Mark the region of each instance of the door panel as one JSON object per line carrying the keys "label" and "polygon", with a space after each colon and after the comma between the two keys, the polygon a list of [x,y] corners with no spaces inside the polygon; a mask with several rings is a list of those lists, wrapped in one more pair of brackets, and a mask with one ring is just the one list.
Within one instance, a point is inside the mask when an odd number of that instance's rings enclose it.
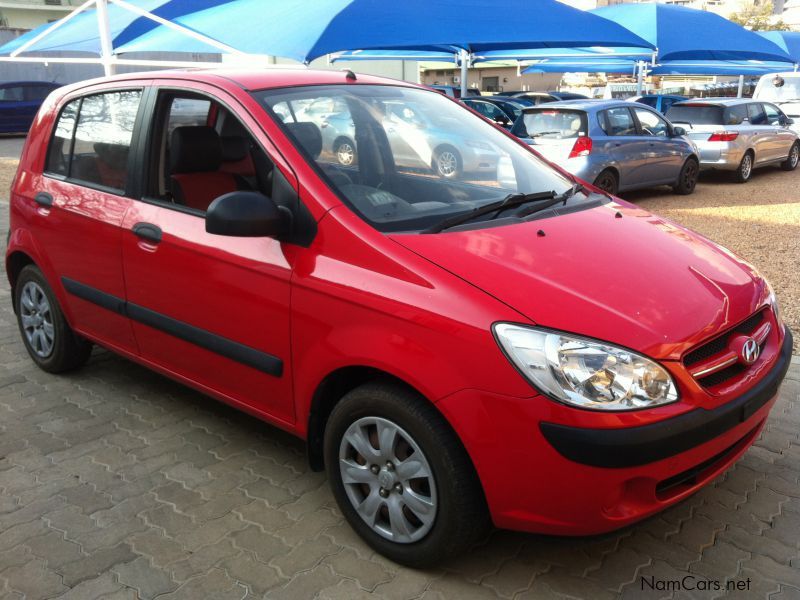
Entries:
{"label": "door panel", "polygon": [[682,152],[685,143],[678,138],[670,138],[671,130],[666,121],[655,112],[640,108],[634,109],[640,127],[643,139],[647,141],[648,147],[647,165],[644,171],[647,182],[652,184],[671,183],[676,181],[683,163]]}
{"label": "door panel", "polygon": [[748,115],[750,124],[749,131],[752,141],[751,145],[755,151],[755,163],[758,164],[773,160],[775,155],[774,144],[774,131],[767,121],[766,115],[760,103],[752,103],[748,105]]}
{"label": "door panel", "polygon": [[633,115],[628,107],[617,107],[604,110],[600,117],[601,127],[608,136],[604,141],[606,153],[613,158],[619,168],[620,175],[619,188],[623,190],[644,185],[647,181],[647,167],[649,148],[649,142],[638,135]]}
{"label": "door panel", "polygon": [[[294,421],[289,364],[290,355],[289,330],[290,269],[279,242],[266,238],[228,238],[205,233],[205,218],[137,201],[125,216],[122,249],[129,313],[142,356],[181,376],[189,378],[202,386],[290,423]],[[144,223],[160,228],[160,243],[140,237],[133,232],[135,225]]]}
{"label": "door panel", "polygon": [[764,102],[763,106],[767,117],[767,122],[772,129],[771,152],[773,158],[777,160],[781,160],[787,157],[793,144],[795,143],[796,137],[785,124],[786,116],[775,106]]}

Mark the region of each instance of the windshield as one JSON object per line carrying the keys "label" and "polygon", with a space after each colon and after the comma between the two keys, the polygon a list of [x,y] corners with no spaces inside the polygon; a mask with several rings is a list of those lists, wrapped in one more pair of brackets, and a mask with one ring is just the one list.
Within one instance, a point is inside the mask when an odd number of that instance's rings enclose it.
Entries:
{"label": "windshield", "polygon": [[[253,94],[281,121],[294,142],[338,194],[355,212],[380,231],[420,231],[454,215],[465,213],[513,194],[552,192],[563,195],[574,183],[481,118],[436,92],[408,87],[352,84],[327,86],[310,86],[264,90]],[[585,195],[572,199],[576,203],[585,201]]]}
{"label": "windshield", "polygon": [[753,98],[760,100],[778,103],[795,101],[800,102],[800,77],[781,77],[779,78],[782,83],[780,87],[774,86],[774,76],[766,76],[759,82]]}

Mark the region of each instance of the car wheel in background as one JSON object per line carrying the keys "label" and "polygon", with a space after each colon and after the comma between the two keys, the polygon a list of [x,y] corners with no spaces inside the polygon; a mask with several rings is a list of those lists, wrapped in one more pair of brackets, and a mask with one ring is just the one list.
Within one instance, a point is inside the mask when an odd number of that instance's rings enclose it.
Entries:
{"label": "car wheel in background", "polygon": [[56,298],[39,269],[32,265],[24,267],[17,278],[14,290],[18,324],[26,350],[37,365],[44,370],[51,373],[59,373],[79,368],[88,360],[92,347],[91,343],[75,334],[67,324]]}
{"label": "car wheel in background", "polygon": [[434,153],[432,169],[441,177],[446,178],[457,178],[461,173],[463,166],[462,160],[458,151],[454,148],[450,146],[443,146],[436,149]]}
{"label": "car wheel in background", "polygon": [[338,163],[343,166],[351,166],[355,163],[356,155],[355,145],[351,140],[344,138],[337,141],[334,150]]}
{"label": "car wheel in background", "polygon": [[753,161],[753,152],[748,150],[743,157],[737,169],[734,174],[734,180],[739,183],[746,183],[752,177]]}
{"label": "car wheel in background", "polygon": [[781,168],[785,171],[792,171],[798,166],[798,162],[800,162],[800,143],[795,142],[791,148],[788,156],[786,160],[781,164]]}
{"label": "car wheel in background", "polygon": [[415,567],[430,566],[466,548],[485,534],[489,521],[482,490],[473,466],[461,443],[442,416],[432,405],[408,388],[389,382],[376,382],[363,385],[347,393],[333,409],[325,429],[324,446],[326,468],[338,506],[352,527],[372,548],[398,563]]}
{"label": "car wheel in background", "polygon": [[697,182],[699,174],[699,162],[694,158],[690,157],[685,162],[680,172],[677,184],[673,187],[673,191],[679,195],[689,195],[694,192]]}
{"label": "car wheel in background", "polygon": [[618,188],[619,184],[617,176],[611,169],[606,169],[599,174],[594,181],[593,185],[598,188],[612,195],[616,195],[618,192]]}

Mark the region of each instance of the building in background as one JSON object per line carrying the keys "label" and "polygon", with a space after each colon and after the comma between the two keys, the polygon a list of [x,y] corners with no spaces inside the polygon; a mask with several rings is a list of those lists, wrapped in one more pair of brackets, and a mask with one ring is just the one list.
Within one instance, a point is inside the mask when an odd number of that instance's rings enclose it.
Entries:
{"label": "building in background", "polygon": [[0,26],[15,29],[29,30],[45,23],[57,20],[65,16],[72,10],[82,4],[84,0],[0,0]]}

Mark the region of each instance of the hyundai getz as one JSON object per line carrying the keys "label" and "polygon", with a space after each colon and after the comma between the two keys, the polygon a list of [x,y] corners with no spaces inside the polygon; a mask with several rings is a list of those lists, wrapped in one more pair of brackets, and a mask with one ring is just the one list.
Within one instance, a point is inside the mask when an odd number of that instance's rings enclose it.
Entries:
{"label": "hyundai getz", "polygon": [[[22,338],[32,360],[49,373],[75,369],[87,361],[93,344],[107,348],[306,439],[311,466],[327,470],[334,496],[348,522],[370,546],[399,563],[423,567],[465,548],[489,526],[564,535],[596,534],[633,523],[687,497],[731,465],[758,438],[790,361],[792,343],[769,285],[747,262],[695,233],[572,178],[478,114],[437,93],[409,84],[344,72],[227,70],[130,75],[74,85],[51,94],[32,126],[13,185],[6,266]],[[353,123],[354,161],[344,166],[322,145],[324,120],[305,119],[305,108],[322,100],[349,113]],[[445,152],[458,167],[469,148],[497,157],[493,171],[442,176],[436,164]],[[411,105],[420,122],[393,118],[402,104]],[[394,160],[399,148],[420,158],[411,168]]]}

